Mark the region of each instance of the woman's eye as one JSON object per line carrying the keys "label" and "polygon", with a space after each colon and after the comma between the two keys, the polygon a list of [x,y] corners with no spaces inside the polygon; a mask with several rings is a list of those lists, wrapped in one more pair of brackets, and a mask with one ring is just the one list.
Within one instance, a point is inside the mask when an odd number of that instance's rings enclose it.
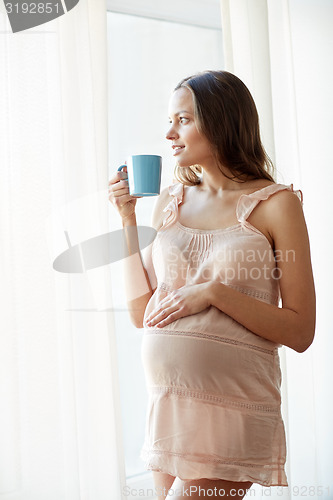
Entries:
{"label": "woman's eye", "polygon": [[188,118],[184,117],[180,117],[179,120],[181,123],[186,123],[190,120]]}

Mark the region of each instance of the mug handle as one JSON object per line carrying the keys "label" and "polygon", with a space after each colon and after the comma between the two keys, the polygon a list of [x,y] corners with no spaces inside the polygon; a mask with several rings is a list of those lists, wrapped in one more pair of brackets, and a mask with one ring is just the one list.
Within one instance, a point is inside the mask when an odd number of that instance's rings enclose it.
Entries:
{"label": "mug handle", "polygon": [[125,167],[127,167],[127,165],[123,164],[125,165],[121,165],[120,168],[119,166],[117,170],[120,171]]}

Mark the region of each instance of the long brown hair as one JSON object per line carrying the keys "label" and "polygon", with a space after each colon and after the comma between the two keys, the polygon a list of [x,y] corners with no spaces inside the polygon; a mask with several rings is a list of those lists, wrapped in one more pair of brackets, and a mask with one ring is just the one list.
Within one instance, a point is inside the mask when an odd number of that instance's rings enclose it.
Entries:
{"label": "long brown hair", "polygon": [[[232,175],[228,178],[241,182],[263,178],[274,182],[274,167],[263,146],[260,138],[259,119],[255,103],[250,92],[244,83],[236,76],[226,71],[206,71],[183,79],[176,87],[174,91],[184,87],[190,90],[193,96],[195,118],[198,129],[212,144],[218,164],[228,168]],[[200,174],[202,170],[201,165],[193,165],[189,167],[182,167],[176,166],[174,173],[176,179],[180,182],[187,185],[195,185],[200,183]]]}

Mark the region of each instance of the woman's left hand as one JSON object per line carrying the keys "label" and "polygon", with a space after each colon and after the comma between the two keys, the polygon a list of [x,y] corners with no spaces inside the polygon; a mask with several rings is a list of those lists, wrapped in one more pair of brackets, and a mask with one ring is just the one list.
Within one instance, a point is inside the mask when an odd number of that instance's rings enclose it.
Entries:
{"label": "woman's left hand", "polygon": [[149,327],[163,327],[180,318],[198,313],[207,308],[211,305],[208,297],[209,283],[201,283],[203,284],[186,285],[168,294],[148,316],[145,321]]}

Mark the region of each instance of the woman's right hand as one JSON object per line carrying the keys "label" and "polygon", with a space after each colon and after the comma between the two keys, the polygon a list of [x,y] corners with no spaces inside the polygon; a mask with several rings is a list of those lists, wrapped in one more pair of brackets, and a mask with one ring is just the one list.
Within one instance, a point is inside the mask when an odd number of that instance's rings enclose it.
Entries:
{"label": "woman's right hand", "polygon": [[135,215],[135,207],[138,197],[131,196],[129,193],[129,189],[127,177],[127,167],[124,167],[122,171],[117,171],[114,176],[110,179],[108,187],[109,195],[109,200],[116,209],[123,220],[132,216]]}

